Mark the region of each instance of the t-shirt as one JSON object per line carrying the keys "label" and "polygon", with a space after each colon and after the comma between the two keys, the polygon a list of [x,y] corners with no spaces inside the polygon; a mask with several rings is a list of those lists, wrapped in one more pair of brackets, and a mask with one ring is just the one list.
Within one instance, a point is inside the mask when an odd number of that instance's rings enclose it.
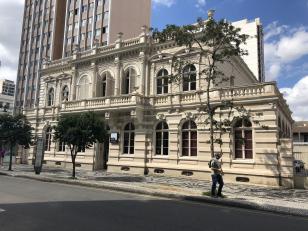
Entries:
{"label": "t-shirt", "polygon": [[[220,169],[221,169],[221,163],[218,159],[214,158],[211,160],[211,168]],[[217,170],[212,169],[213,173],[218,174],[222,173],[221,172]]]}

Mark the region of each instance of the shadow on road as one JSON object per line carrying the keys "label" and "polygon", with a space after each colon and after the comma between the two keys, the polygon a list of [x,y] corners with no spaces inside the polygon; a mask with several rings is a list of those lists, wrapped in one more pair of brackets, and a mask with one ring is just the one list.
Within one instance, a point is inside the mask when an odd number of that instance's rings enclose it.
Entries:
{"label": "shadow on road", "polygon": [[0,214],[0,231],[11,231],[15,230],[22,231],[85,231],[89,230],[110,231],[120,230],[145,231],[172,231],[190,230],[197,231],[222,231],[229,230],[244,231],[263,230],[280,231],[285,230],[300,231],[305,230],[308,226],[308,220],[301,218],[282,216],[272,214],[225,207],[221,207],[166,200],[153,200],[145,198],[141,198],[141,200],[116,200],[94,201],[55,202],[41,203],[9,204],[0,204],[0,208],[6,210]]}

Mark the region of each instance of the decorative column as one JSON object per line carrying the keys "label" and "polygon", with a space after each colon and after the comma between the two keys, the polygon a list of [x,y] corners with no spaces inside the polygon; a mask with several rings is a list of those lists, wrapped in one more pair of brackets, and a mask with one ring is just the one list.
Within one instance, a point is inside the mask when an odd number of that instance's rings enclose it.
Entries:
{"label": "decorative column", "polygon": [[120,91],[121,75],[121,61],[119,57],[119,56],[115,58],[114,63],[116,66],[115,81],[115,96],[116,96],[120,95]]}
{"label": "decorative column", "polygon": [[71,88],[70,101],[72,101],[76,100],[76,93],[77,83],[78,73],[75,67],[72,67],[72,79]]}
{"label": "decorative column", "polygon": [[97,90],[96,86],[97,82],[98,69],[96,64],[95,61],[91,63],[92,73],[92,98],[96,97],[96,88]]}

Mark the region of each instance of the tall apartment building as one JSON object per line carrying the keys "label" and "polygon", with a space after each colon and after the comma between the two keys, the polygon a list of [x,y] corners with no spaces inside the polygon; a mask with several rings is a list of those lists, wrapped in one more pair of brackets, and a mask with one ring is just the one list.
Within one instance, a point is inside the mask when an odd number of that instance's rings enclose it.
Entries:
{"label": "tall apartment building", "polygon": [[14,96],[15,86],[14,82],[9,80],[3,79],[4,80],[0,80],[0,114],[5,113],[12,113],[13,109],[14,101]]}
{"label": "tall apartment building", "polygon": [[23,24],[18,71],[15,103],[16,109],[27,108],[32,108],[37,104],[38,100],[40,75],[39,72],[43,61],[47,62],[70,56],[75,49],[86,50],[90,49],[94,46],[98,46],[107,45],[115,41],[118,33],[122,31],[124,39],[137,36],[140,32],[140,27],[144,25],[150,26],[151,0],[131,0],[127,1],[119,0],[25,0]]}
{"label": "tall apartment building", "polygon": [[249,37],[246,42],[247,43],[243,45],[243,49],[245,49],[248,51],[248,55],[242,57],[244,61],[253,73],[257,79],[261,82],[265,82],[264,58],[263,29],[262,24],[259,18],[254,19],[256,20],[250,21],[246,19],[238,21],[231,23],[236,27],[237,27],[241,29],[241,33],[249,35]]}
{"label": "tall apartment building", "polygon": [[14,96],[15,89],[15,85],[13,81],[4,79],[3,79],[1,80],[0,81],[0,94],[11,96]]}

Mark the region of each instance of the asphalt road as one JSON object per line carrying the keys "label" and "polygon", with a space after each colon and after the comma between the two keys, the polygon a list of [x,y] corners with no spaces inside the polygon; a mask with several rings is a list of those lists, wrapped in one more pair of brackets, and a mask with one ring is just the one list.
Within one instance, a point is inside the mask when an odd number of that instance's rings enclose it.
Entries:
{"label": "asphalt road", "polygon": [[41,182],[23,179],[0,176],[0,231],[97,231],[113,231],[118,230],[141,231],[163,231],[167,230],[182,231],[195,231],[243,230],[297,231],[307,230],[308,224],[308,219],[247,210],[227,207],[178,201],[103,190],[58,184]]}

